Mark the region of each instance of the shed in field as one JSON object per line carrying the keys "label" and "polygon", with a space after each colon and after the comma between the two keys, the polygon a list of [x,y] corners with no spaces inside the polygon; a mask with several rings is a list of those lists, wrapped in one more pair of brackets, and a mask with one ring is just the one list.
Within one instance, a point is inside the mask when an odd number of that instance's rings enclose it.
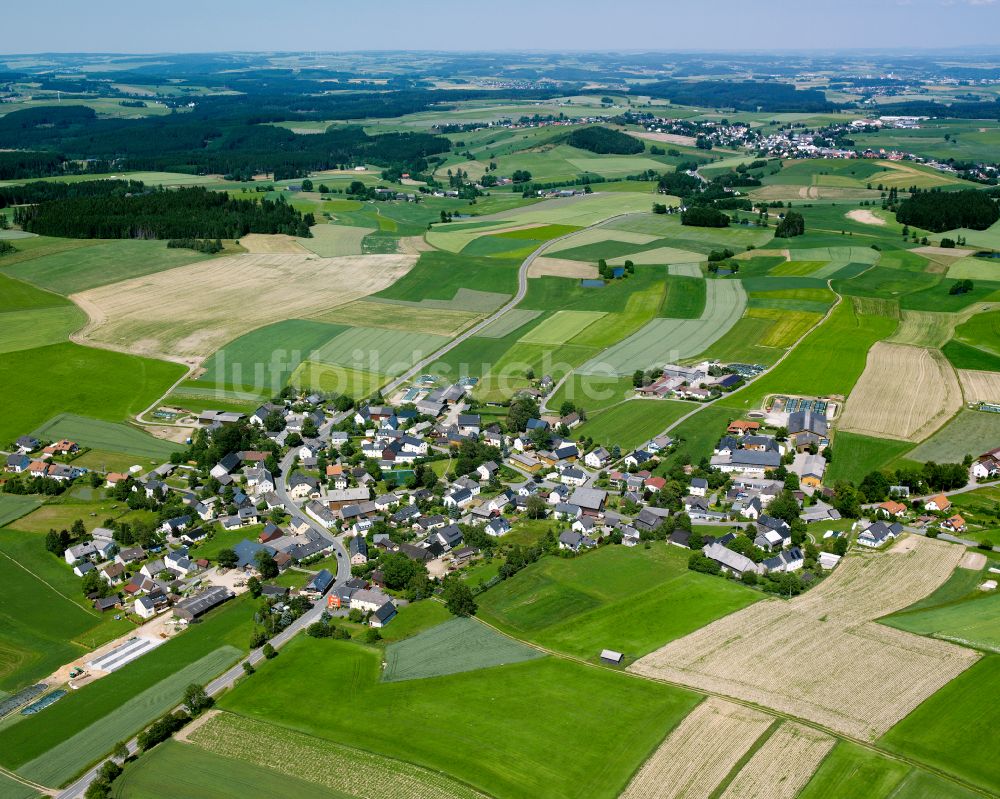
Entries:
{"label": "shed in field", "polygon": [[624,656],[622,653],[604,648],[601,653],[600,659],[602,663],[619,666],[623,663]]}

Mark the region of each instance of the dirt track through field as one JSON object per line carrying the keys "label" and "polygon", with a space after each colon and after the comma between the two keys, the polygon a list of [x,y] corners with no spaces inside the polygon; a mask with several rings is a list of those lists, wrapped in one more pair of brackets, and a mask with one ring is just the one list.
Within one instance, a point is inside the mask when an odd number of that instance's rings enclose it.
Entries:
{"label": "dirt track through field", "polygon": [[962,393],[954,370],[939,350],[878,341],[870,350],[865,370],[849,396],[839,424],[841,430],[882,438],[912,441],[922,441],[947,422],[962,407]]}
{"label": "dirt track through field", "polygon": [[640,659],[629,668],[635,673],[737,698],[805,719],[859,739],[873,742],[928,697],[980,658],[971,650],[882,626],[873,620],[909,606],[933,591],[947,579],[964,555],[964,548],[935,539],[908,536],[886,552],[849,554],[833,574],[813,590],[792,600],[768,599],[719,620]]}
{"label": "dirt track through field", "polygon": [[376,255],[330,258],[293,254],[246,254],[201,262],[96,288],[70,297],[90,316],[90,323],[78,334],[84,341],[175,360],[182,357],[191,362],[207,356],[237,336],[272,322],[316,314],[386,288],[408,272],[417,259],[410,255]]}
{"label": "dirt track through field", "polygon": [[711,697],[705,700],[678,725],[640,769],[622,795],[622,799],[708,799],[719,784],[774,721],[773,717],[738,704]]}

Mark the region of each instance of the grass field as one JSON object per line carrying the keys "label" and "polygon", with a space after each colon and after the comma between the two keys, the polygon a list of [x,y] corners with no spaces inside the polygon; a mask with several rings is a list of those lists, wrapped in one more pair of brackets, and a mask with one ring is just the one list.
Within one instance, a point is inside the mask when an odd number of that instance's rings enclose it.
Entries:
{"label": "grass field", "polygon": [[[42,784],[62,785],[92,763],[97,761],[111,749],[117,741],[126,740],[145,725],[178,704],[186,687],[191,683],[204,684],[233,664],[241,656],[241,651],[231,646],[223,646],[176,671],[145,690],[123,701],[115,710],[18,769],[19,774]],[[157,657],[156,651],[146,657]]]}
{"label": "grass field", "polygon": [[885,735],[881,742],[891,749],[919,759],[943,771],[963,778],[994,794],[1000,793],[1000,761],[990,753],[995,750],[993,733],[1000,722],[1000,708],[986,697],[995,696],[1000,687],[1000,657],[988,656],[946,685],[924,702]]}
{"label": "grass field", "polygon": [[1000,419],[998,414],[963,409],[956,417],[936,433],[907,454],[908,459],[922,462],[933,461],[940,463],[960,462],[968,453],[977,456],[994,445],[991,443],[1000,438]]}
{"label": "grass field", "polygon": [[[589,797],[616,797],[637,766],[696,702],[694,694],[551,657],[506,666],[427,680],[380,683],[380,652],[352,644],[298,637],[282,650],[279,657],[261,666],[253,679],[243,682],[223,697],[219,705],[242,715],[284,725],[298,731],[442,771],[500,799],[534,795],[574,798],[585,783]],[[419,736],[398,721],[400,707],[421,720]],[[365,707],[366,723],[360,726],[348,708]],[[297,700],[305,689],[315,700],[307,705]]]}
{"label": "grass field", "polygon": [[[312,316],[314,320],[341,325],[353,325],[362,320],[366,326],[448,336],[453,336],[479,318],[480,312],[473,310],[466,310],[422,307],[418,304],[392,304],[381,301],[359,300]],[[507,314],[499,322],[506,320]]]}
{"label": "grass field", "polygon": [[829,481],[846,480],[860,482],[868,473],[884,468],[912,447],[910,442],[876,438],[838,430],[831,447],[834,456],[828,467],[827,476]]}
{"label": "grass field", "polygon": [[447,343],[447,337],[410,331],[359,327],[353,327],[331,338],[314,353],[311,360],[321,363],[369,373],[393,376],[404,372],[414,363],[429,355]]}
{"label": "grass field", "polygon": [[[1000,596],[993,592],[983,592],[974,587],[968,596],[936,606],[898,613],[881,621],[893,627],[915,633],[951,641],[989,652],[1000,653]],[[976,580],[987,579],[981,575]]]}
{"label": "grass field", "polygon": [[168,785],[171,799],[242,799],[254,795],[274,796],[289,795],[318,797],[322,799],[345,799],[351,795],[301,779],[299,775],[282,773],[266,766],[251,763],[243,751],[232,758],[212,753],[202,747],[168,740],[130,765],[114,784],[114,796],[121,799],[159,799],[163,796],[164,786]]}
{"label": "grass field", "polygon": [[559,408],[564,401],[569,400],[589,412],[607,408],[633,395],[633,386],[631,377],[612,377],[581,375],[573,373],[548,400],[548,407]]}
{"label": "grass field", "polygon": [[747,409],[758,407],[766,395],[774,393],[791,393],[809,396],[847,395],[863,372],[869,348],[877,341],[890,335],[897,324],[895,320],[872,316],[858,316],[849,302],[841,302],[824,323],[812,331],[790,354],[780,365],[745,389],[723,398],[720,403],[733,408]]}
{"label": "grass field", "polygon": [[0,527],[5,526],[36,509],[42,502],[34,496],[8,494],[2,494],[0,497]]}
{"label": "grass field", "polygon": [[665,317],[683,319],[697,319],[701,317],[705,309],[707,291],[706,286],[707,281],[699,277],[672,275],[666,280],[666,294],[659,315]]}
{"label": "grass field", "polygon": [[481,617],[510,634],[568,654],[595,661],[604,647],[625,653],[628,662],[661,645],[755,601],[760,595],[738,584],[713,582],[687,569],[688,552],[678,548],[659,544],[648,550],[642,548],[606,547],[572,560],[543,559],[478,597]]}
{"label": "grass field", "polygon": [[13,311],[0,313],[0,354],[65,342],[70,334],[82,327],[86,321],[86,315],[77,307],[70,305],[64,305],[34,310]]}
{"label": "grass field", "polygon": [[245,651],[252,627],[251,608],[245,599],[237,599],[208,615],[203,621],[158,647],[154,653],[140,658],[105,677],[71,693],[41,713],[21,719],[17,724],[0,729],[0,765],[15,770],[36,759],[43,763],[45,754],[80,732],[114,714],[124,703],[185,668],[227,645]]}
{"label": "grass field", "polygon": [[348,329],[345,325],[298,319],[288,319],[253,330],[228,343],[208,358],[203,365],[204,371],[198,378],[198,382],[217,387],[227,387],[242,391],[275,395],[282,389],[295,369],[328,341]]}
{"label": "grass field", "polygon": [[967,344],[953,339],[942,348],[942,352],[952,365],[958,369],[964,369],[982,371],[1000,371],[1000,355]]}
{"label": "grass field", "polygon": [[66,295],[206,260],[209,256],[184,248],[168,249],[165,241],[119,240],[109,241],[89,240],[86,245],[75,249],[22,261],[4,270],[9,274],[28,281],[37,286]]}
{"label": "grass field", "polygon": [[597,322],[605,315],[601,312],[597,311],[557,311],[519,339],[524,343],[559,345],[568,342],[591,325]]}
{"label": "grass field", "polygon": [[390,380],[387,376],[361,370],[357,370],[328,364],[307,361],[299,366],[289,379],[291,385],[303,388],[346,395],[358,399],[368,396]]}
{"label": "grass field", "polygon": [[435,677],[531,660],[543,656],[541,652],[504,636],[472,619],[456,618],[389,646],[385,655],[386,666],[382,675],[383,681],[391,682]]}
{"label": "grass field", "polygon": [[757,345],[770,348],[786,349],[795,343],[822,319],[822,314],[799,310],[783,310],[768,308],[761,308],[749,307],[746,312],[746,319],[764,319],[770,322],[767,328],[756,341]]}
{"label": "grass field", "polygon": [[322,257],[332,257],[362,254],[362,240],[374,230],[370,228],[341,225],[326,224],[311,227],[313,238],[299,240],[302,246]]}
{"label": "grass field", "polygon": [[576,435],[589,436],[599,445],[607,447],[618,445],[626,449],[638,446],[661,432],[669,425],[685,414],[696,410],[697,406],[692,403],[672,400],[632,400],[607,409],[593,412],[585,423],[575,431]]}
{"label": "grass field", "polygon": [[32,434],[41,440],[55,440],[66,438],[88,448],[121,453],[151,459],[166,459],[178,448],[176,444],[156,438],[136,428],[123,424],[98,420],[71,414],[60,414],[32,431]]}
{"label": "grass field", "polygon": [[0,359],[0,383],[7,387],[9,403],[0,421],[0,441],[7,442],[27,433],[62,412],[119,423],[148,406],[185,372],[181,365],[64,343],[2,355]]}
{"label": "grass field", "polygon": [[724,335],[738,321],[746,306],[746,295],[739,281],[707,280],[707,292],[705,309],[699,319],[654,319],[630,337],[610,347],[580,369],[582,374],[631,374],[638,369],[645,369],[680,359],[692,357],[704,351]]}
{"label": "grass field", "polygon": [[422,253],[416,264],[406,275],[375,295],[381,298],[413,302],[427,299],[438,300],[451,300],[459,289],[466,288],[478,291],[513,295],[517,286],[517,273],[519,261],[480,257],[461,256],[453,253],[435,251]]}
{"label": "grass field", "polygon": [[894,792],[913,769],[907,764],[881,756],[870,750],[848,741],[839,741],[820,766],[812,778],[799,795],[799,799],[826,799],[830,797],[864,796],[870,799],[886,799],[891,796],[897,796]]}

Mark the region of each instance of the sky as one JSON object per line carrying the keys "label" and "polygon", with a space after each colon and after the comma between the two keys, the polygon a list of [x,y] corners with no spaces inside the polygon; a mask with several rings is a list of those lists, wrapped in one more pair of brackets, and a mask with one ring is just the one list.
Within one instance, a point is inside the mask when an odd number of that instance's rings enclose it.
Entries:
{"label": "sky", "polygon": [[3,13],[3,27],[8,34],[0,39],[0,53],[77,52],[150,53],[162,52],[417,50],[498,51],[507,50],[704,50],[898,49],[1000,47],[1000,0],[774,0],[760,5],[742,0],[427,0],[173,0],[155,3],[145,0],[45,0],[42,11],[32,3],[10,3]]}

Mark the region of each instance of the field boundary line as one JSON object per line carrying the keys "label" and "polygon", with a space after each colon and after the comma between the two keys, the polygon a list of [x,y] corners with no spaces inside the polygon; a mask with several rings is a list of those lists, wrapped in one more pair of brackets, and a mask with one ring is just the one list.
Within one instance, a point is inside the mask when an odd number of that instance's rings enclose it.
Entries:
{"label": "field boundary line", "polygon": [[15,772],[9,770],[0,766],[0,774],[10,779],[40,792],[48,796],[57,796],[58,790],[39,784],[20,776]]}
{"label": "field boundary line", "polygon": [[[472,616],[476,621],[491,628],[500,634],[555,657],[574,662],[592,668],[664,684],[703,696],[719,698],[773,716],[779,723],[788,721],[797,723],[826,734],[837,740],[849,741],[889,759],[904,763],[914,768],[918,768],[964,788],[987,799],[992,796],[988,790],[934,766],[885,748],[875,743],[827,728],[820,723],[719,692],[699,688],[663,678],[647,676],[624,670],[615,669],[588,661],[582,658],[553,650],[536,643],[520,639],[478,616]],[[762,601],[784,601],[776,596]],[[434,597],[434,601],[443,602],[439,597]]]}
{"label": "field boundary line", "polygon": [[96,611],[87,608],[79,604],[56,588],[43,578],[36,574],[1,550],[0,554],[41,582],[54,592],[71,604],[96,618],[100,618]]}

